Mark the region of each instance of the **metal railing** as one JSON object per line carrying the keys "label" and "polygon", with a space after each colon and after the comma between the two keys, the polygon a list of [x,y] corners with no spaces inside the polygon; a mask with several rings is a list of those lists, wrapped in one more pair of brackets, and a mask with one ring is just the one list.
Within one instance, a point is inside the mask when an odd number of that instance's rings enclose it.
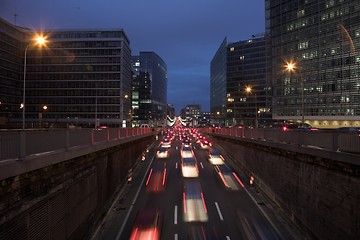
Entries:
{"label": "metal railing", "polygon": [[42,130],[28,130],[24,131],[20,130],[12,130],[0,131],[0,161],[9,160],[21,160],[30,155],[46,153],[59,150],[69,150],[70,148],[78,146],[91,145],[118,140],[126,138],[150,133],[154,129],[148,128],[107,128],[105,129],[64,129]]}
{"label": "metal railing", "polygon": [[322,130],[316,131],[309,131],[294,130],[282,131],[281,129],[261,128],[208,128],[203,131],[241,138],[251,139],[265,141],[277,142],[287,144],[293,144],[305,147],[317,148],[330,151],[338,151],[359,154],[360,152],[360,134]]}

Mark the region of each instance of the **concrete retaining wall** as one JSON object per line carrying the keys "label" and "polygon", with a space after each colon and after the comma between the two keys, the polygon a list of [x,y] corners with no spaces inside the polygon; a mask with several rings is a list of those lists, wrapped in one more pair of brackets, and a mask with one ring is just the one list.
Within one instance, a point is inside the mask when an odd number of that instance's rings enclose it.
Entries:
{"label": "concrete retaining wall", "polygon": [[[249,175],[254,176],[256,185],[260,188],[275,202],[286,211],[293,221],[304,226],[318,239],[336,240],[339,239],[360,239],[360,157],[357,164],[350,163],[346,163],[345,159],[341,162],[327,158],[316,157],[302,153],[298,153],[264,145],[260,145],[250,141],[243,141],[221,136],[214,136],[218,144],[225,150],[226,154],[232,158],[236,165]],[[351,155],[344,154],[344,158]]]}
{"label": "concrete retaining wall", "polygon": [[[108,208],[117,190],[126,182],[128,170],[133,166],[136,160],[142,152],[154,139],[153,134],[124,141],[118,145],[74,158],[1,180],[0,191],[0,239],[53,239],[84,239],[90,231],[98,222],[101,216]],[[16,165],[26,164],[21,162]]]}

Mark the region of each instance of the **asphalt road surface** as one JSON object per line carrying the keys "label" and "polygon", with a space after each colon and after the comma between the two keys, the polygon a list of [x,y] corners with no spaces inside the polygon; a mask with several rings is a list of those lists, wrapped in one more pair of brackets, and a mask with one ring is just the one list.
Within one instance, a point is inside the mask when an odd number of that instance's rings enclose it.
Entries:
{"label": "asphalt road surface", "polygon": [[[131,233],[136,222],[137,215],[147,209],[154,209],[160,213],[161,220],[157,229],[161,239],[169,240],[186,239],[224,239],[228,240],[251,239],[310,239],[284,218],[281,211],[264,197],[253,187],[249,185],[248,180],[241,173],[235,172],[241,182],[236,181],[229,184],[234,188],[225,187],[221,177],[214,172],[214,167],[207,159],[207,150],[202,149],[193,141],[192,146],[200,176],[192,178],[183,178],[181,168],[181,151],[182,141],[173,139],[172,145],[168,150],[170,155],[166,158],[156,158],[156,151],[159,146],[159,140],[151,146],[145,161],[140,161],[134,171],[132,182],[124,187],[118,195],[102,224],[95,233],[92,239],[130,239]],[[158,192],[149,191],[146,185],[152,166],[160,162],[166,163],[166,176],[163,189]],[[199,191],[199,186],[202,198],[198,199],[191,196],[192,192]],[[184,194],[184,185],[195,186],[187,189],[188,193]],[[195,221],[187,222],[190,218],[185,218],[186,213]],[[225,162],[232,169],[230,164],[225,157]],[[202,217],[205,212],[206,217]]]}

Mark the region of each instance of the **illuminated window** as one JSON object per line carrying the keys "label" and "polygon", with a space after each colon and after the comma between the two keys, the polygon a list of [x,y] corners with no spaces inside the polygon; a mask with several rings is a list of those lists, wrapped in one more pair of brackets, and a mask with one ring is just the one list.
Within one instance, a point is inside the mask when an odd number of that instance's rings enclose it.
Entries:
{"label": "illuminated window", "polygon": [[239,58],[240,60],[244,60],[245,57],[244,56],[240,56]]}
{"label": "illuminated window", "polygon": [[233,46],[232,48],[231,46],[230,51],[234,51],[235,50]]}
{"label": "illuminated window", "polygon": [[307,49],[308,47],[308,41],[304,41],[306,42],[301,42],[298,44],[298,48],[299,50],[303,49]]}
{"label": "illuminated window", "polygon": [[139,93],[137,92],[133,92],[132,97],[134,99],[139,99]]}
{"label": "illuminated window", "polygon": [[301,11],[300,9],[297,13],[297,17],[301,17],[305,15],[305,11],[303,8]]}

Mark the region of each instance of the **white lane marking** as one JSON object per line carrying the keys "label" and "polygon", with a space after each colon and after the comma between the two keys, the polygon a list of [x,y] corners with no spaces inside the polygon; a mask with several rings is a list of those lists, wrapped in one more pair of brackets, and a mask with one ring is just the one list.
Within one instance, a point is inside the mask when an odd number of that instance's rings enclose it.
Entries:
{"label": "white lane marking", "polygon": [[227,240],[231,240],[229,236],[226,236],[226,238]]}
{"label": "white lane marking", "polygon": [[176,163],[176,170],[178,167],[178,163]]}
{"label": "white lane marking", "polygon": [[203,164],[202,163],[201,161],[200,163],[201,167],[204,168]]}
{"label": "white lane marking", "polygon": [[174,214],[174,224],[176,225],[177,224],[178,212],[178,207],[179,206],[175,205]]}
{"label": "white lane marking", "polygon": [[218,214],[219,216],[221,221],[223,221],[223,217],[218,204],[219,203],[215,202],[216,210],[217,208]]}
{"label": "white lane marking", "polygon": [[175,234],[174,236],[174,240],[178,240],[178,234]]}

